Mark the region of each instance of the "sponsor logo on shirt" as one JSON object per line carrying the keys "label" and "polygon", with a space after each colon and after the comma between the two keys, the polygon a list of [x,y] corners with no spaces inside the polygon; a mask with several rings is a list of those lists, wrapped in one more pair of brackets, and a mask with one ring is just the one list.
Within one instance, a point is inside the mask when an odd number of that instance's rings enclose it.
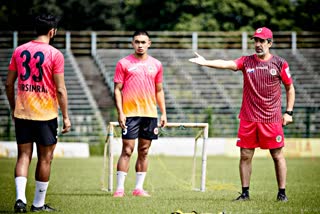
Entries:
{"label": "sponsor logo on shirt", "polygon": [[128,68],[128,71],[132,71],[137,69],[137,66],[133,66],[133,67]]}
{"label": "sponsor logo on shirt", "polygon": [[255,72],[255,69],[253,68],[248,68],[247,71],[247,73],[251,73]]}
{"label": "sponsor logo on shirt", "polygon": [[268,69],[268,66],[263,66],[261,67],[257,66],[256,69]]}

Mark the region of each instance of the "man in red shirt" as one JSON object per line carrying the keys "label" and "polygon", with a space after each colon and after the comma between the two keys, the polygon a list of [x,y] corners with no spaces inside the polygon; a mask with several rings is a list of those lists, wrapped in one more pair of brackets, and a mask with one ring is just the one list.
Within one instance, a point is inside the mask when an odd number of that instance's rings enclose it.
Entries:
{"label": "man in red shirt", "polygon": [[[287,168],[282,149],[284,146],[284,136],[282,127],[292,122],[293,109],[295,98],[295,92],[288,64],[282,57],[272,55],[269,50],[272,45],[273,34],[271,30],[265,27],[257,29],[252,37],[255,45],[255,54],[248,56],[243,56],[235,60],[208,60],[196,53],[197,57],[189,59],[189,61],[200,65],[221,69],[227,69],[235,71],[241,70],[244,78],[242,104],[239,116],[240,120],[240,124],[238,132],[238,139],[237,144],[240,148],[240,173],[242,188],[242,193],[236,200],[249,200],[249,187],[252,168],[252,159],[254,154],[255,148],[259,147],[262,149],[269,149],[274,162],[279,191],[278,190],[277,201],[287,201],[288,199],[285,192]],[[285,113],[281,114],[281,81],[285,87],[287,100]]]}
{"label": "man in red shirt", "polygon": [[[29,166],[32,160],[33,144],[35,142],[37,146],[37,152],[38,160],[35,175],[35,196],[30,210],[34,212],[43,211],[55,211],[55,209],[45,204],[45,198],[49,182],[50,173],[53,154],[57,141],[58,113],[59,106],[63,117],[63,125],[62,134],[70,131],[71,125],[68,114],[68,108],[67,93],[64,78],[64,58],[61,52],[49,44],[50,40],[55,36],[59,19],[51,15],[39,15],[35,20],[36,39],[26,43],[16,48],[13,52],[8,71],[6,86],[6,91],[15,124],[15,128],[18,151],[18,156],[15,170],[16,202],[14,208],[15,212],[26,212],[26,207],[27,201],[25,193]],[[18,78],[17,96],[15,98],[15,83]]]}

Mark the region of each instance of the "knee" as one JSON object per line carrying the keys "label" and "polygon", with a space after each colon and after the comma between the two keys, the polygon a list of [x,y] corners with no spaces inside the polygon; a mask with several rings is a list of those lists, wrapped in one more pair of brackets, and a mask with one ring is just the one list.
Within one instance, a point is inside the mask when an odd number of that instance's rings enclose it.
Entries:
{"label": "knee", "polygon": [[18,155],[18,162],[21,163],[25,163],[29,164],[31,162],[32,158],[32,154],[30,155],[31,154],[22,153]]}
{"label": "knee", "polygon": [[250,161],[252,158],[251,157],[247,155],[241,154],[240,158],[242,162],[243,161]]}
{"label": "knee", "polygon": [[138,154],[141,158],[142,157],[146,157],[148,155],[149,147],[141,147],[140,149],[139,147]]}
{"label": "knee", "polygon": [[271,150],[270,152],[272,157],[275,163],[276,162],[284,161],[284,159],[285,159],[283,154],[281,150]]}
{"label": "knee", "polygon": [[40,156],[38,161],[43,164],[51,164],[53,159],[53,154],[49,154],[45,155],[42,155],[41,158]]}
{"label": "knee", "polygon": [[275,154],[277,155],[272,155],[272,157],[275,163],[276,162],[280,162],[285,160],[283,155],[279,154]]}
{"label": "knee", "polygon": [[124,147],[126,148],[123,148],[122,152],[122,156],[130,158],[133,152],[133,148],[129,147]]}
{"label": "knee", "polygon": [[240,157],[241,161],[251,161],[252,160],[253,154],[246,152],[241,152]]}

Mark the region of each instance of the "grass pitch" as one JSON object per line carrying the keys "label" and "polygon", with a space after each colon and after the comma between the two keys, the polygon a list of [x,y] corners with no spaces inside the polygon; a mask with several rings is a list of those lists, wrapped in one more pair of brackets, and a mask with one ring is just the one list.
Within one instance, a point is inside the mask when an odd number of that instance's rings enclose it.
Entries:
{"label": "grass pitch", "polygon": [[[122,198],[113,198],[111,193],[100,190],[103,161],[103,157],[93,157],[86,159],[65,159],[57,158],[53,160],[52,171],[46,202],[58,209],[63,213],[140,213],[138,214],[149,213],[169,214],[179,210],[186,214],[195,211],[199,213],[260,213],[320,213],[320,158],[287,158],[288,172],[286,191],[289,199],[288,203],[280,203],[276,201],[277,188],[272,158],[254,158],[250,192],[251,201],[242,202],[233,202],[241,188],[238,170],[238,158],[220,157],[208,157],[207,164],[207,180],[205,192],[193,191],[191,187],[192,157],[181,157],[151,156],[147,175],[144,187],[153,196],[149,198],[138,198],[131,195],[135,182],[134,164],[136,156],[132,158],[130,170],[126,180],[126,196]],[[14,171],[15,159],[1,158],[0,163],[0,213],[12,213],[15,199]],[[28,211],[33,200],[34,190],[34,172],[36,160],[32,160],[27,188]],[[200,186],[201,157],[197,159],[197,186]]]}

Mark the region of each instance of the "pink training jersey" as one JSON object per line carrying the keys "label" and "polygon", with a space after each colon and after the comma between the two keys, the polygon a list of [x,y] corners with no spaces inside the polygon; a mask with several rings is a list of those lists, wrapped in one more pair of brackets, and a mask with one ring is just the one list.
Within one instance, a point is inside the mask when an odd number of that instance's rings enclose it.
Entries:
{"label": "pink training jersey", "polygon": [[64,58],[62,53],[58,50],[50,45],[49,44],[35,41],[31,41],[16,48],[12,56],[9,67],[9,72],[17,72],[18,78],[18,83],[16,101],[14,116],[21,119],[35,120],[44,121],[53,119],[58,116],[58,104],[56,94],[56,87],[53,78],[53,74],[64,73]]}
{"label": "pink training jersey", "polygon": [[122,94],[122,105],[124,114],[128,117],[133,117],[137,116],[142,117],[150,117],[157,118],[156,95],[156,83],[162,83],[163,77],[163,70],[162,65],[160,61],[150,56],[145,60],[140,60],[136,58],[132,54],[120,60],[119,61],[116,66],[114,78],[114,83],[123,83]]}
{"label": "pink training jersey", "polygon": [[240,112],[239,118],[244,120],[256,122],[273,123],[281,122],[282,118],[281,107],[281,82],[286,85],[291,85],[292,80],[288,64],[283,58],[276,56],[272,56],[269,60],[265,61],[259,59],[257,55],[256,54],[249,56],[243,56],[235,60],[238,70],[242,70],[243,76],[243,93],[242,106]]}

